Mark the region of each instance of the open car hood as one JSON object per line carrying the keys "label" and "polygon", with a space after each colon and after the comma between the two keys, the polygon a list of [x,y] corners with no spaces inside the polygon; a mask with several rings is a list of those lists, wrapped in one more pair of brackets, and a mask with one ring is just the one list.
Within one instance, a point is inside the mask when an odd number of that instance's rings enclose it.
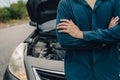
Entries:
{"label": "open car hood", "polygon": [[40,32],[44,32],[55,31],[56,29],[56,19],[52,19],[54,20],[50,20],[45,22],[40,25],[35,22],[31,21],[30,22],[31,27],[32,26],[36,26]]}
{"label": "open car hood", "polygon": [[57,6],[59,2],[59,0],[28,0],[28,1],[26,5],[29,16],[32,22],[33,22],[38,25],[40,25],[47,21],[51,20],[56,19],[57,7]]}

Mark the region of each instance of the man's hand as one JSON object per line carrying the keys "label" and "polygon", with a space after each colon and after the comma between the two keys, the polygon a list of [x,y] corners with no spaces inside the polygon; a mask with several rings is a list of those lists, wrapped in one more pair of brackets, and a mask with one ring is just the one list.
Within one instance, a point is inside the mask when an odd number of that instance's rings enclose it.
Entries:
{"label": "man's hand", "polygon": [[119,17],[118,16],[116,17],[111,19],[111,22],[110,20],[108,28],[110,28],[115,26],[119,23],[118,20],[119,22]]}
{"label": "man's hand", "polygon": [[[67,33],[73,37],[76,38],[83,39],[83,32],[77,27],[79,26],[76,26],[72,20],[63,19],[59,20],[62,22],[58,24],[57,27],[59,31],[59,32],[63,33]],[[113,27],[117,25],[119,20],[119,19],[118,15],[117,17],[111,19],[111,21],[109,23],[108,28],[109,28]]]}
{"label": "man's hand", "polygon": [[77,27],[79,26],[76,26],[72,20],[63,19],[59,20],[62,22],[58,24],[57,27],[59,32],[63,33],[67,33],[73,37],[76,38],[83,39],[83,35],[82,31]]}

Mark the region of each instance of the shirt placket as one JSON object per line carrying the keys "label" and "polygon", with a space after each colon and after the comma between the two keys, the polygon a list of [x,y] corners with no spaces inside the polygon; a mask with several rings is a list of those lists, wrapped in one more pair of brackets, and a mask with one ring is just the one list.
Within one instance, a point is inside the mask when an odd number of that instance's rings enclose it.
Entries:
{"label": "shirt placket", "polygon": [[96,21],[95,12],[93,11],[92,10],[91,18],[91,22],[92,30],[96,30],[97,28],[97,27],[96,24],[97,26]]}

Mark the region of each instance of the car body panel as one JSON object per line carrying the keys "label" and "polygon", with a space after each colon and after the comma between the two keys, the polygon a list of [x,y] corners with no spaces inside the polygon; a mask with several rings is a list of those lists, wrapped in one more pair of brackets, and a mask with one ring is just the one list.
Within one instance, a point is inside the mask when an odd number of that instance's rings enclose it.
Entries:
{"label": "car body panel", "polygon": [[12,74],[11,73],[9,70],[9,68],[7,67],[4,75],[3,80],[20,80],[17,78]]}
{"label": "car body panel", "polygon": [[41,58],[36,58],[28,56],[26,56],[25,59],[25,65],[28,78],[28,80],[36,80],[34,75],[35,75],[33,72],[33,68],[35,67],[36,68],[48,70],[60,72],[63,72],[64,74],[64,62],[62,61],[49,60],[39,59]]}
{"label": "car body panel", "polygon": [[[33,31],[31,35],[24,41],[24,43],[28,43],[28,47],[30,47],[31,43],[36,36],[40,36],[41,35],[47,37],[52,37],[56,38],[56,36],[55,31],[51,31],[54,30],[56,26],[55,27],[56,20],[53,19],[56,19],[57,7],[58,4],[60,0],[28,0],[27,4],[26,5],[30,19],[31,21],[30,20],[30,25],[34,26],[36,27],[35,31]],[[29,50],[26,55],[24,57],[24,61],[27,77],[28,79],[26,80],[36,80],[36,78],[33,70],[38,69],[43,69],[48,70],[53,72],[53,71],[58,73],[62,73],[63,76],[64,74],[64,62],[62,61],[52,60],[48,60],[32,57],[30,53],[29,54]],[[7,68],[5,74],[4,80],[19,80],[10,72],[9,68]]]}

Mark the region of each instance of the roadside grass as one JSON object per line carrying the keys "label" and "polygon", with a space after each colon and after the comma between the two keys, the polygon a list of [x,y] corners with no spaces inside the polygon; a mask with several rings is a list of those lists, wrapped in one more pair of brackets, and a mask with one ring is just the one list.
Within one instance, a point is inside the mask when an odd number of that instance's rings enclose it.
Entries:
{"label": "roadside grass", "polygon": [[21,24],[28,23],[29,21],[29,19],[25,19],[17,20],[13,19],[15,20],[11,20],[4,22],[0,22],[0,29],[10,27]]}

